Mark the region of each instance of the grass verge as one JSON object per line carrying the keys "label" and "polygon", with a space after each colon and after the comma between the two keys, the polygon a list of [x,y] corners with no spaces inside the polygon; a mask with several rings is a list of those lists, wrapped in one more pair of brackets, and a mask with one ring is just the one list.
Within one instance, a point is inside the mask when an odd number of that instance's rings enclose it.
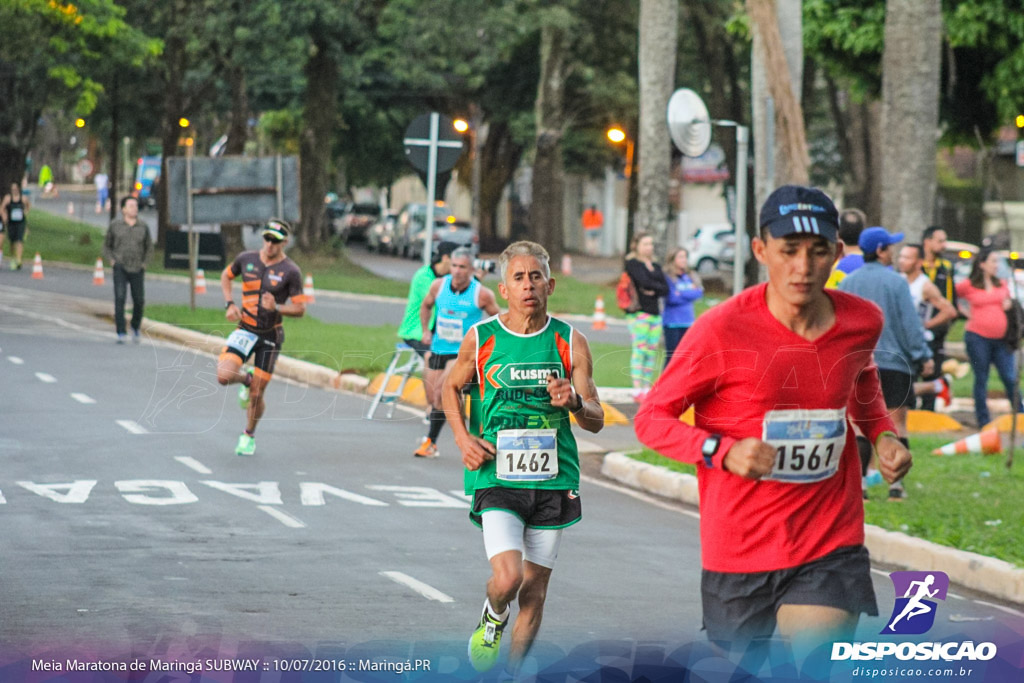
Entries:
{"label": "grass verge", "polygon": [[[948,436],[913,436],[910,444],[916,463],[905,481],[908,496],[902,503],[887,502],[887,485],[881,484],[869,488],[869,500],[864,502],[866,522],[891,531],[898,531],[942,545],[1001,559],[1024,568],[1024,545],[1020,541],[1021,530],[1024,526],[1024,510],[1018,502],[1024,479],[1021,462],[1009,472],[1005,467],[1005,455],[931,456],[931,450],[960,437]],[[695,466],[673,460],[648,449],[628,454],[631,458],[668,468],[673,471],[695,474]]]}
{"label": "grass verge", "polygon": [[[356,373],[370,377],[385,370],[392,357],[398,326],[391,324],[371,327],[323,322],[312,316],[308,315],[301,318],[289,318],[284,321],[286,337],[284,349],[285,355],[315,363],[336,370]],[[226,337],[236,325],[226,321],[222,309],[199,308],[192,312],[187,305],[159,305],[146,306],[146,316],[152,319],[208,334]],[[596,361],[594,376],[598,386],[629,386],[629,347],[594,342],[591,351]]]}

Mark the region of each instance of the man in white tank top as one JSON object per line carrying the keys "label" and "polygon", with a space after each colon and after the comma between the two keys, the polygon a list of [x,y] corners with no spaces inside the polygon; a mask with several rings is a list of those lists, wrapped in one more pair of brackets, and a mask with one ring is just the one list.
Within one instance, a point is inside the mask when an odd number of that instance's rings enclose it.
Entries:
{"label": "man in white tank top", "polygon": [[[907,280],[912,298],[924,329],[926,341],[932,342],[933,337],[932,329],[952,322],[957,316],[956,310],[923,271],[923,246],[916,244],[907,244],[901,248],[897,262],[897,269]],[[945,375],[937,379],[914,383],[915,395],[936,395],[944,400],[948,406],[951,397],[950,392],[951,377]]]}

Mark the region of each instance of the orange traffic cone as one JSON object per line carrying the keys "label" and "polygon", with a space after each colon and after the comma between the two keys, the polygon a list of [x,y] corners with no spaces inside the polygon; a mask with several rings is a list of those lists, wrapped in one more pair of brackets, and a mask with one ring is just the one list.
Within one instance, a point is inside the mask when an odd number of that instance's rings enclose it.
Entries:
{"label": "orange traffic cone", "polygon": [[197,294],[205,294],[207,290],[206,285],[205,274],[203,269],[196,269],[195,292]]}
{"label": "orange traffic cone", "polygon": [[1001,452],[1002,448],[1000,435],[998,429],[990,429],[966,437],[958,441],[952,442],[932,451],[932,455],[955,455],[971,453],[992,454]]}
{"label": "orange traffic cone", "polygon": [[315,293],[312,274],[306,274],[303,292],[306,303],[315,303]]}
{"label": "orange traffic cone", "polygon": [[607,326],[603,298],[600,294],[596,296],[593,318],[592,329],[597,330],[604,330]]}
{"label": "orange traffic cone", "polygon": [[33,265],[32,276],[31,274],[32,279],[44,279],[41,255],[37,252],[34,259]]}
{"label": "orange traffic cone", "polygon": [[93,285],[103,285],[105,281],[104,274],[103,263],[101,258],[97,258],[95,265],[94,273],[93,278]]}

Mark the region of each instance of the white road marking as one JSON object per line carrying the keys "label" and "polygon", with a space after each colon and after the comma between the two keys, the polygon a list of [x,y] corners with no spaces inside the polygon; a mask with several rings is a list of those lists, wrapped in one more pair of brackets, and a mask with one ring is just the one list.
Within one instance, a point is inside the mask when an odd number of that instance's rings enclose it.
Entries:
{"label": "white road marking", "polygon": [[210,487],[255,503],[263,505],[282,505],[282,498],[278,482],[264,481],[253,484],[235,483],[227,483],[216,481],[204,480],[200,482]]}
{"label": "white road marking", "polygon": [[981,600],[974,600],[977,604],[993,608],[1018,617],[1024,617],[1024,612],[1019,611],[1011,608]]}
{"label": "white road marking", "polygon": [[454,599],[433,587],[401,572],[395,571],[381,571],[379,574],[411,589],[425,598],[443,603],[453,603]]}
{"label": "white road marking", "polygon": [[175,459],[182,464],[199,473],[207,475],[212,474],[212,471],[200,462],[188,456],[176,456]]}
{"label": "white road marking", "polygon": [[147,434],[150,432],[134,421],[130,420],[116,420],[117,424],[132,434]]}
{"label": "white road marking", "polygon": [[97,401],[86,394],[82,393],[71,393],[70,396],[75,400],[83,404],[95,404]]}
{"label": "white road marking", "polygon": [[293,528],[303,528],[307,526],[303,522],[289,514],[278,509],[267,505],[259,505],[258,508],[279,521],[286,526]]}
{"label": "white road marking", "polygon": [[14,356],[8,356],[7,358],[12,364],[19,365],[23,365],[24,361],[22,358]]}
{"label": "white road marking", "polygon": [[46,373],[40,372],[36,372],[35,375],[39,380],[45,383],[56,383],[57,379],[51,375]]}
{"label": "white road marking", "polygon": [[682,509],[676,505],[672,505],[664,502],[644,493],[587,476],[581,474],[581,480],[607,489],[615,491],[664,509],[680,513],[692,517],[696,519],[700,519],[700,514],[696,512],[686,509]]}

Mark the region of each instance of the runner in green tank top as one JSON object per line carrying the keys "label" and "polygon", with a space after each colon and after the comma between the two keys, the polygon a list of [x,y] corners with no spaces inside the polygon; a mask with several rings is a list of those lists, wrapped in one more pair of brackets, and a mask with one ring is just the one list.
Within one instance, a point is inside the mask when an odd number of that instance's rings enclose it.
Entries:
{"label": "runner in green tank top", "polygon": [[[604,425],[604,414],[592,377],[592,359],[586,338],[568,324],[547,314],[547,299],[554,290],[547,253],[541,245],[525,241],[511,244],[498,259],[501,276],[499,292],[508,302],[508,312],[475,325],[465,336],[442,392],[444,408],[466,467],[465,488],[474,498],[470,518],[482,527],[485,549],[492,568],[483,613],[469,643],[469,661],[479,672],[492,668],[498,659],[501,636],[510,615],[509,604],[518,598],[519,607],[506,669],[513,677],[539,631],[547,589],[563,529],[581,518],[578,450],[571,430],[570,413],[581,428],[596,434]],[[472,435],[463,422],[462,388],[474,381],[474,416],[480,419]]]}

